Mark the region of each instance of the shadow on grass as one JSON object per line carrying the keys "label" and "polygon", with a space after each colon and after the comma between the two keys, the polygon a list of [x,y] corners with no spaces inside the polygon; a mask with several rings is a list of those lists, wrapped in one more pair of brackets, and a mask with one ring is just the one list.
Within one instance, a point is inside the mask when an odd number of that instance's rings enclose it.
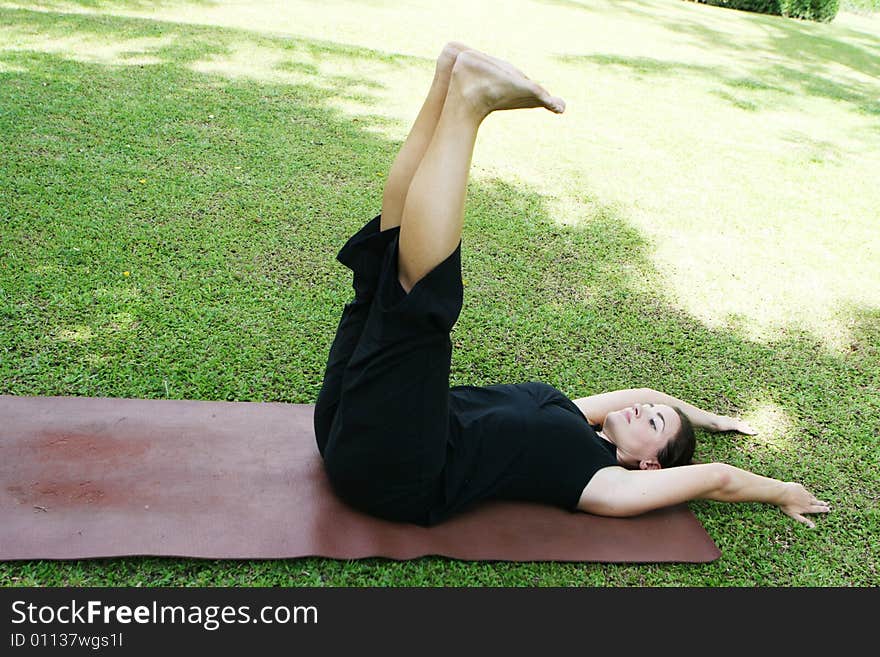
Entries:
{"label": "shadow on grass", "polygon": [[[333,108],[333,101],[364,81],[340,75],[331,80],[271,83],[196,72],[189,67],[209,55],[227,55],[252,34],[174,25],[173,38],[150,54],[162,61],[153,65],[107,66],[39,52],[1,52],[0,61],[22,70],[0,74],[3,213],[6,268],[0,269],[3,394],[161,398],[173,398],[314,403],[341,306],[351,298],[350,278],[334,256],[347,237],[378,212],[385,175],[398,146]],[[599,205],[578,229],[558,225],[539,194],[497,179],[470,183],[463,255],[465,306],[454,332],[453,385],[544,380],[573,398],[637,385],[654,387],[719,413],[738,414],[766,406],[789,426],[784,446],[744,437],[703,436],[696,458],[726,462],[778,478],[801,481],[835,505],[835,514],[821,521],[825,533],[796,537],[800,547],[788,552],[767,547],[796,536],[791,521],[766,507],[698,502],[692,506],[728,558],[706,566],[621,566],[565,564],[546,566],[549,584],[561,578],[581,584],[688,578],[689,583],[815,584],[802,567],[802,555],[820,553],[830,566],[820,575],[834,583],[868,584],[873,562],[863,556],[878,528],[877,429],[880,424],[880,310],[851,308],[851,346],[846,354],[829,353],[807,335],[792,331],[773,344],[752,343],[738,327],[710,328],[664,302],[643,236],[613,209]],[[342,565],[313,558],[291,562],[253,562],[239,582],[240,563],[192,560],[126,559],[73,562],[28,562],[0,567],[0,580],[26,569],[37,583],[101,583],[107,574],[137,564],[123,579],[187,581],[198,570],[212,583],[254,583],[252,569],[290,584],[409,583],[440,565],[429,583],[447,583],[442,558],[403,564],[374,559]],[[124,39],[170,34],[169,26],[147,21],[0,11],[2,18],[40,31]],[[313,74],[298,64],[296,52],[320,52],[342,58],[388,59],[366,50],[287,38],[273,41],[283,56],[277,67]],[[467,577],[485,581],[545,569],[544,565],[462,564]],[[58,339],[59,327],[91,326],[80,340]],[[761,560],[763,572],[748,570]]]}
{"label": "shadow on grass", "polygon": [[73,9],[92,10],[96,12],[114,9],[135,10],[142,10],[149,11],[161,8],[176,6],[186,6],[205,7],[216,6],[220,4],[219,0],[28,0],[26,4],[28,8],[63,11]]}
{"label": "shadow on grass", "polygon": [[642,57],[626,57],[614,55],[597,54],[577,56],[573,55],[556,57],[559,62],[572,65],[586,64],[601,66],[620,66],[640,75],[660,77],[675,77],[681,74],[690,74],[725,85],[730,91],[716,90],[711,92],[740,109],[756,111],[768,105],[778,105],[769,94],[778,94],[791,97],[806,95],[851,103],[857,111],[873,115],[880,115],[880,99],[877,85],[861,84],[852,81],[844,83],[836,81],[815,73],[806,73],[785,65],[756,66],[747,77],[727,72],[721,67],[704,66]]}
{"label": "shadow on grass", "polygon": [[[709,67],[642,57],[631,58],[602,55],[559,58],[570,63],[582,59],[605,65],[620,65],[640,74],[676,75],[682,72],[702,75],[709,79],[716,79],[734,89],[755,83],[750,89],[782,92],[791,95],[807,95],[850,103],[859,111],[873,115],[880,114],[880,91],[877,84],[841,78],[828,69],[829,64],[839,65],[869,79],[880,80],[880,36],[846,28],[745,12],[735,12],[736,16],[760,27],[764,34],[757,45],[783,57],[783,63],[775,62],[771,64],[745,56],[755,53],[755,37],[738,40],[728,32],[713,29],[700,20],[705,17],[701,10],[690,11],[687,4],[680,8],[667,4],[657,5],[635,1],[615,2],[613,8],[559,0],[546,0],[547,4],[600,13],[607,11],[630,13],[637,21],[654,23],[673,33],[690,37],[697,45],[710,51],[729,51],[741,65],[751,68],[748,78],[728,74],[719,67]],[[753,111],[759,107],[750,100],[732,93],[718,92],[718,96],[741,109]],[[721,8],[702,7],[714,17]]]}

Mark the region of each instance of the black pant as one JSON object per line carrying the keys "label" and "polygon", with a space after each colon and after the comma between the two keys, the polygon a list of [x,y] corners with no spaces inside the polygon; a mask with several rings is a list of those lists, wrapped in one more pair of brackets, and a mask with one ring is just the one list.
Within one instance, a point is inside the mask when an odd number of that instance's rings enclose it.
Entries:
{"label": "black pant", "polygon": [[352,236],[337,254],[337,260],[353,271],[354,300],[345,305],[330,351],[322,388],[315,407],[314,426],[318,447],[334,490],[349,504],[366,512],[387,519],[425,524],[426,515],[441,493],[449,427],[449,373],[451,362],[450,332],[460,313],[463,300],[460,245],[406,294],[398,280],[399,227],[381,231],[379,214]]}

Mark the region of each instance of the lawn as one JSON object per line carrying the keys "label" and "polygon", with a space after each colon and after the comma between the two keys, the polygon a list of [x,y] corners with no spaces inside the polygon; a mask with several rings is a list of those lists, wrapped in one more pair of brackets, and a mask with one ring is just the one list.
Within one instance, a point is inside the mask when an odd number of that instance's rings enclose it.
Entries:
{"label": "lawn", "polygon": [[454,333],[452,385],[544,380],[574,398],[618,388],[650,386],[718,413],[740,415],[760,432],[755,436],[700,434],[696,457],[802,483],[834,507],[811,531],[770,506],[696,501],[690,505],[724,554],[712,564],[471,563],[431,557],[412,561],[306,559],[251,562],[148,558],[0,563],[1,585],[495,585],[500,586],[679,585],[807,586],[878,584],[880,519],[880,233],[880,16],[841,12],[831,24],[809,23],[672,0],[399,3],[368,1],[218,3],[162,1],[0,2],[0,394],[314,403],[341,308],[352,296],[350,274],[333,258],[345,239],[379,211],[385,176],[430,84],[436,54],[452,38],[507,59],[569,104],[561,117],[539,110],[496,113],[485,120],[474,153],[462,247],[465,305]]}

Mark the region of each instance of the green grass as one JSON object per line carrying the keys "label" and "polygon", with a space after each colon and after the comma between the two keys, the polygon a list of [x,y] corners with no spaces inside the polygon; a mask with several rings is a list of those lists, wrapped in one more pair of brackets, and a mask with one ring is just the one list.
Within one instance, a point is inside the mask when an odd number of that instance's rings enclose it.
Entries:
{"label": "green grass", "polygon": [[306,559],[250,562],[147,558],[0,563],[2,585],[864,585],[877,584],[880,477],[880,264],[876,221],[880,198],[880,24],[876,18],[843,13],[830,24],[813,24],[680,2],[581,3],[559,0],[525,3],[422,2],[394,10],[378,2],[289,3],[285,8],[197,3],[95,2],[0,3],[0,393],[314,403],[341,307],[351,297],[350,278],[334,257],[344,240],[379,210],[384,178],[430,83],[435,55],[453,37],[508,59],[569,103],[562,117],[536,110],[494,114],[483,124],[474,159],[463,239],[465,306],[454,332],[452,385],[544,380],[574,397],[625,387],[649,385],[719,413],[741,415],[761,432],[757,436],[701,435],[696,458],[723,461],[777,478],[802,482],[835,509],[810,531],[768,505],[695,502],[690,505],[724,554],[708,565],[630,565],[460,562],[435,557],[411,561]]}

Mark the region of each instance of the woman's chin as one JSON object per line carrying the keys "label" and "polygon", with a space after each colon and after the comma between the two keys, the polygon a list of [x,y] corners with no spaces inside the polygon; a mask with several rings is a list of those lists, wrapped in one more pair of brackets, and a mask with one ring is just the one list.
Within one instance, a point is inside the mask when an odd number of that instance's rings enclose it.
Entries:
{"label": "woman's chin", "polygon": [[622,411],[615,411],[607,414],[603,427],[606,431],[606,435],[608,435],[608,431],[614,432],[621,423],[625,423],[625,418]]}

